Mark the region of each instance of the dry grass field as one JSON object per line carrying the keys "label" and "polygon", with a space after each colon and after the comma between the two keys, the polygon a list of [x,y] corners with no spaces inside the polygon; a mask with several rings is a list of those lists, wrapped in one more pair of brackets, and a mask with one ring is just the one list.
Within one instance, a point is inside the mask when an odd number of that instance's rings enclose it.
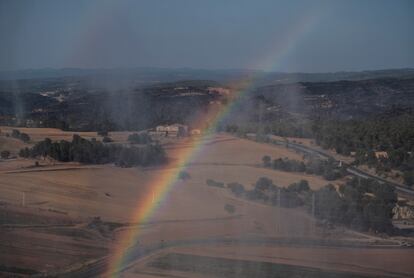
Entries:
{"label": "dry grass field", "polygon": [[316,144],[314,140],[314,139],[303,138],[291,137],[283,137],[274,135],[270,136],[274,139],[282,141],[287,141],[289,142],[298,144],[325,152],[333,157],[337,160],[343,161],[347,163],[350,163],[354,161],[354,158],[350,156],[346,156],[339,154],[333,149],[324,149]]}
{"label": "dry grass field", "polygon": [[25,148],[23,147],[29,146],[20,140],[13,138],[10,137],[0,136],[0,150],[6,150],[10,151],[11,155],[17,155],[20,149]]}
{"label": "dry grass field", "polygon": [[[20,127],[0,126],[0,130],[1,130],[3,134],[7,133],[11,134],[12,130],[16,129],[23,133],[27,133],[30,137],[32,143],[40,141],[46,138],[49,138],[54,141],[61,140],[66,140],[70,141],[75,133],[87,139],[95,138],[99,140],[99,139],[103,138],[96,133],[98,132],[81,132],[63,131],[59,129],[53,128],[28,128]],[[115,131],[108,134],[116,142],[126,142],[129,135],[134,132]]]}
{"label": "dry grass field", "polygon": [[[79,267],[83,263],[111,254],[120,240],[132,229],[140,229],[139,242],[144,245],[187,239],[218,238],[242,238],[248,236],[268,238],[351,240],[357,242],[372,242],[372,237],[356,235],[340,230],[325,230],[315,224],[312,218],[300,209],[282,209],[237,198],[227,190],[206,186],[206,178],[224,182],[240,182],[248,188],[260,177],[270,177],[277,185],[286,186],[301,179],[307,179],[314,190],[328,183],[320,176],[290,173],[260,168],[262,155],[269,155],[274,158],[285,157],[301,160],[301,155],[283,147],[266,145],[221,134],[207,140],[186,169],[191,179],[171,183],[168,194],[161,200],[154,200],[155,212],[147,223],[134,223],[133,215],[153,194],[154,181],[167,172],[176,170],[167,165],[162,167],[142,168],[121,168],[110,165],[82,165],[75,163],[57,163],[49,161],[40,161],[40,167],[33,167],[34,161],[20,158],[0,162],[0,209],[1,215],[0,236],[2,240],[0,247],[0,271],[7,272],[12,267],[20,267],[19,273],[36,272],[46,272]],[[181,248],[175,252],[228,257],[236,256],[243,259],[289,263],[327,269],[339,267],[346,270],[359,271],[358,266],[353,266],[355,252],[329,248],[316,250],[313,258],[313,248],[291,249],[259,246],[253,247],[219,245]],[[409,258],[414,256],[413,248],[398,254],[400,249],[386,249],[377,252],[361,249],[368,254],[359,258],[367,260],[367,267],[378,273],[387,266],[378,264],[387,256]],[[32,142],[48,137],[54,140],[70,139],[74,133],[50,129],[20,129],[32,136]],[[189,139],[163,142],[171,162],[178,158],[183,149],[193,146]],[[404,259],[399,261],[391,260],[390,265],[403,276],[414,273],[414,269]],[[128,132],[110,133],[115,142],[125,142]],[[146,277],[131,271],[127,271],[124,277]],[[230,213],[223,208],[228,203],[235,207],[234,213]],[[97,137],[95,133],[79,133],[86,138]],[[0,135],[9,148],[11,139]],[[1,127],[2,132],[8,132],[7,128]],[[159,272],[156,276],[167,275]]]}

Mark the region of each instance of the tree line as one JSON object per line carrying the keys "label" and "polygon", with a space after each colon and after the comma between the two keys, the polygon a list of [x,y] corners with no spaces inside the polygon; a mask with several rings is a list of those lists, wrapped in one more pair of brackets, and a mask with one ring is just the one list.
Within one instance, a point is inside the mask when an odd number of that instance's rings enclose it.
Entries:
{"label": "tree line", "polygon": [[265,155],[262,159],[264,167],[271,168],[277,170],[285,171],[290,172],[299,172],[309,174],[313,174],[323,176],[326,180],[330,181],[338,179],[343,177],[347,175],[346,168],[342,166],[337,165],[333,160],[324,160],[320,159],[312,158],[305,162],[292,159],[284,158],[280,158],[272,160],[271,156]]}
{"label": "tree line", "polygon": [[[266,177],[261,177],[252,185],[252,189],[248,190],[241,184],[237,182],[228,183],[225,187],[229,190],[237,197],[260,202],[274,206],[289,208],[303,207],[310,213],[314,213],[314,216],[321,221],[326,223],[342,225],[356,230],[365,231],[374,231],[389,234],[398,232],[392,225],[393,210],[397,201],[397,195],[392,185],[380,183],[374,180],[354,178],[348,180],[345,184],[338,186],[329,184],[317,190],[310,189],[308,182],[304,180],[291,184],[287,188],[275,185],[272,180]],[[209,185],[224,188],[224,183],[210,180]]]}
{"label": "tree line", "polygon": [[165,162],[166,158],[164,149],[159,144],[149,144],[139,147],[130,147],[114,144],[105,144],[94,139],[90,140],[85,139],[75,134],[71,142],[63,140],[55,142],[48,138],[35,144],[32,148],[25,148],[20,150],[19,155],[22,157],[29,157],[33,158],[40,157],[50,157],[56,160],[64,162],[72,161],[89,164],[97,164],[114,163],[119,166],[123,167],[156,165]]}

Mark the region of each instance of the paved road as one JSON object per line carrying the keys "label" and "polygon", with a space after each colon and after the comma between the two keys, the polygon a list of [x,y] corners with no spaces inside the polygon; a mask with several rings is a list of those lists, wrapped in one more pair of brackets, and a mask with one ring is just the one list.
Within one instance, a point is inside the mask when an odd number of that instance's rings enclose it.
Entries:
{"label": "paved road", "polygon": [[[343,162],[343,163],[347,168],[347,172],[351,174],[362,178],[369,179],[373,179],[378,181],[382,183],[387,183],[395,187],[397,191],[410,195],[414,197],[414,190],[413,190],[402,184],[390,181],[387,180],[378,176],[373,175],[367,172],[352,166],[348,164]],[[285,147],[294,149],[300,152],[320,157],[325,158],[331,159],[339,163],[333,156],[323,151],[296,143],[290,142],[274,139],[272,139],[273,143],[279,145],[285,146]]]}

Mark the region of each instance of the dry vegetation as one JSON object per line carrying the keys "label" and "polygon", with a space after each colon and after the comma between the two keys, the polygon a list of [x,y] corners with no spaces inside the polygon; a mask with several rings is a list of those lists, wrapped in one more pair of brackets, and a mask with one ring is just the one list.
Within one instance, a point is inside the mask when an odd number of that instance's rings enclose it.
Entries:
{"label": "dry vegetation", "polygon": [[[0,126],[0,131],[1,129],[3,135],[7,133],[11,133],[13,129],[16,129],[23,133],[25,133],[29,135],[31,139],[31,143],[41,141],[46,138],[49,138],[54,141],[62,140],[66,140],[70,141],[75,133],[84,138],[89,139],[96,138],[97,140],[101,140],[103,136],[99,136],[96,132],[83,132],[63,131],[59,129],[53,128],[28,128],[18,127]],[[109,135],[114,141],[114,142],[118,142],[122,143],[127,142],[128,135],[132,134],[134,132],[118,131],[110,132]]]}
{"label": "dry vegetation", "polygon": [[[265,176],[271,178],[277,185],[286,186],[301,179],[309,180],[310,187],[317,189],[328,182],[319,176],[277,171],[259,167],[263,155],[270,155],[274,158],[288,158],[302,160],[301,155],[283,147],[256,143],[222,134],[208,140],[186,170],[191,178],[173,183],[166,198],[153,205],[158,207],[148,223],[134,223],[133,215],[148,198],[152,198],[154,181],[160,176],[175,170],[169,167],[137,168],[119,168],[112,165],[82,165],[74,163],[56,163],[52,161],[41,161],[39,167],[33,167],[34,161],[20,158],[0,162],[0,236],[2,240],[0,247],[0,268],[18,266],[22,268],[40,272],[53,271],[78,266],[85,262],[108,255],[117,245],[119,239],[131,229],[140,229],[139,243],[145,245],[191,238],[242,238],[248,236],[268,238],[353,240],[353,242],[368,243],[379,239],[338,230],[328,230],[316,225],[311,217],[301,209],[281,209],[237,198],[225,189],[206,186],[206,179],[210,178],[224,182],[239,182],[248,187],[260,177]],[[326,269],[339,268],[345,270],[379,273],[385,269],[407,276],[414,273],[414,268],[406,261],[414,255],[413,249],[380,249],[376,251],[369,249],[344,249],[296,247],[230,246],[217,244],[216,246],[198,246],[182,248],[178,252],[228,257],[236,257],[250,260],[271,261],[318,267]],[[53,140],[70,139],[74,133],[50,129],[20,129],[29,135],[34,142],[48,137]],[[190,140],[173,141],[163,142],[171,161],[176,160],[182,149],[192,147]],[[125,142],[129,132],[111,132],[109,136],[117,142]],[[133,267],[124,277],[145,277],[143,273],[136,274]],[[12,147],[11,139],[0,135],[0,142],[6,142],[6,147]],[[234,205],[235,211],[231,214],[223,208],[227,204]],[[94,133],[79,133],[86,138],[99,137]],[[2,132],[9,132],[7,128],[1,127]],[[94,217],[100,217],[101,221],[95,222]],[[137,268],[146,268],[141,263]],[[158,272],[159,276],[167,274]]]}

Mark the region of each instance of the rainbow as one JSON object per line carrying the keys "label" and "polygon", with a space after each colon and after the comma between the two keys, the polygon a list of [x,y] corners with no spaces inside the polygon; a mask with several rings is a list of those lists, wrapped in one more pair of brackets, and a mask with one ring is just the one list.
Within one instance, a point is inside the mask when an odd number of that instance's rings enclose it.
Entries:
{"label": "rainbow", "polygon": [[[226,105],[223,105],[220,110],[213,115],[209,115],[210,119],[210,125],[203,130],[203,135],[201,139],[191,141],[190,148],[183,148],[178,155],[178,160],[171,163],[169,169],[165,171],[151,183],[151,190],[133,212],[130,223],[136,223],[137,225],[129,230],[123,235],[109,260],[108,268],[105,277],[117,277],[126,266],[128,262],[129,251],[129,247],[133,246],[139,239],[141,231],[139,224],[148,221],[157,209],[157,204],[163,201],[171,190],[178,184],[180,172],[184,170],[191,161],[202,151],[204,144],[216,130],[218,125],[234,110],[242,96],[252,89],[258,76],[250,75],[245,78],[234,83],[233,87],[237,88],[237,93],[235,98]],[[277,46],[276,50],[270,51],[270,54],[263,58],[262,62],[258,63],[255,68],[266,69],[268,72],[274,70],[275,65],[280,66],[283,61],[290,53],[300,41],[311,29],[315,25],[318,14],[313,13],[309,16],[305,17],[287,33],[287,37],[277,40]]]}

